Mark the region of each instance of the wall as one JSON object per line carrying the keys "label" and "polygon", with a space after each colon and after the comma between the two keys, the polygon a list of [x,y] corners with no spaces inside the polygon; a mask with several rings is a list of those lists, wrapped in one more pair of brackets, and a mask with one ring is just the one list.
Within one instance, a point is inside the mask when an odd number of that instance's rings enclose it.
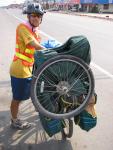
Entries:
{"label": "wall", "polygon": [[109,13],[113,13],[113,4],[109,4],[109,8],[108,9],[104,9],[104,5],[103,4],[99,4],[98,7],[100,9],[100,13],[103,12]]}

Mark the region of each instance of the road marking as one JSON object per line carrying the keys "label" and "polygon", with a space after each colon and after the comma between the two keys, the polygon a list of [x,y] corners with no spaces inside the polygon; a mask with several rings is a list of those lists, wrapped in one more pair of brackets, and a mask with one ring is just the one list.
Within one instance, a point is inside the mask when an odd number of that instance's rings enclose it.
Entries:
{"label": "road marking", "polygon": [[[113,79],[113,74],[110,73],[102,68],[98,65],[93,62],[91,62],[91,66],[92,66],[98,70],[103,73],[110,78]],[[40,30],[40,33],[45,36],[49,38],[49,39],[53,39],[57,40],[51,36]],[[18,17],[13,14],[9,13],[6,9],[6,12],[10,15],[11,15],[17,19],[23,22],[24,22],[24,20]],[[58,42],[62,44],[62,43],[58,41]]]}
{"label": "road marking", "polygon": [[91,62],[91,65],[95,68],[99,70],[100,72],[104,73],[104,74],[112,79],[113,79],[113,75],[99,66],[93,62]]}

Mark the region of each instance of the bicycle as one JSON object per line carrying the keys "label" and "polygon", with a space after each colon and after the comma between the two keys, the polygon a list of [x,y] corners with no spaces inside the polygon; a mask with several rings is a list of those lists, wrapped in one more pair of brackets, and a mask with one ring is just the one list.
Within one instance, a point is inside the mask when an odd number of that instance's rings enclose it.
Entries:
{"label": "bicycle", "polygon": [[36,110],[38,111],[45,116],[54,119],[64,120],[65,124],[68,122],[67,128],[63,128],[61,132],[62,132],[63,138],[69,138],[72,136],[73,132],[73,122],[70,118],[79,114],[82,112],[88,103],[94,92],[94,77],[91,69],[90,66],[81,59],[75,56],[62,54],[57,54],[57,56],[55,52],[54,56],[45,61],[38,69],[36,69],[34,73],[32,78],[31,89],[31,96],[33,104]]}

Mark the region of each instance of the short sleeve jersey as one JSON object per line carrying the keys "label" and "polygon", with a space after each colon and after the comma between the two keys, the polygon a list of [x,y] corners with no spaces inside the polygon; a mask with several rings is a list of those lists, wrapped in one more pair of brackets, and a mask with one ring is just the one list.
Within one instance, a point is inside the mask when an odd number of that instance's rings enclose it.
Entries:
{"label": "short sleeve jersey", "polygon": [[[22,64],[22,60],[18,59],[15,61],[13,61],[10,67],[10,75],[15,77],[18,78],[24,78],[31,77],[32,75],[32,67],[25,66]],[[16,31],[16,37],[18,37],[18,43],[19,49],[21,53],[25,51],[26,47],[26,45],[33,41],[34,39],[34,37],[28,29],[24,26],[20,24],[17,28]],[[36,32],[35,31],[35,36],[39,37],[38,36],[40,35]]]}

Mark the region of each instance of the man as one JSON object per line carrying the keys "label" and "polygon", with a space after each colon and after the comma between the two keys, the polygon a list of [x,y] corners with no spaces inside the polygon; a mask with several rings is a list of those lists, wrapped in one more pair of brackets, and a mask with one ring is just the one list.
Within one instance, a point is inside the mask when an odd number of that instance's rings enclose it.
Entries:
{"label": "man", "polygon": [[27,6],[26,11],[26,12],[28,20],[27,22],[19,24],[16,30],[16,45],[14,58],[10,68],[11,83],[12,89],[12,95],[13,97],[10,108],[11,112],[11,117],[12,115],[11,122],[11,126],[15,128],[21,129],[25,129],[30,127],[30,125],[28,122],[24,122],[22,121],[18,118],[18,114],[20,102],[21,102],[30,98],[30,84],[32,75],[32,71],[34,60],[34,51],[37,50],[41,50],[46,49],[40,43],[40,38],[37,30],[42,21],[42,18],[45,12],[42,7],[39,3],[31,3]]}

